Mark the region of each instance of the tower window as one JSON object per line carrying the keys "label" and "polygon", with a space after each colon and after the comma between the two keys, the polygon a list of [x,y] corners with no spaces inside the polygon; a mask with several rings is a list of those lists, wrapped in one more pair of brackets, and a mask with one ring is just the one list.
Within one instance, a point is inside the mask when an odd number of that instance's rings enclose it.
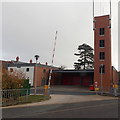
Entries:
{"label": "tower window", "polygon": [[29,72],[29,68],[26,68],[26,72]]}
{"label": "tower window", "polygon": [[104,28],[100,28],[99,31],[99,35],[104,35],[105,33],[105,29]]}
{"label": "tower window", "polygon": [[103,74],[104,72],[105,74],[105,65],[100,66],[102,65],[100,65],[99,70],[99,72]]}
{"label": "tower window", "polygon": [[104,52],[100,52],[99,58],[100,60],[104,60],[105,58],[105,53]]}
{"label": "tower window", "polygon": [[105,43],[104,40],[100,40],[99,43],[100,48],[101,47],[105,47]]}

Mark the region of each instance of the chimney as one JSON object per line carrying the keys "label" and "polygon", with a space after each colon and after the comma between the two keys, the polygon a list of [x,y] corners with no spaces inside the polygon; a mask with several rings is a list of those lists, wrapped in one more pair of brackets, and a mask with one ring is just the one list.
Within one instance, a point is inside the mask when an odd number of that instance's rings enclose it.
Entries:
{"label": "chimney", "polygon": [[16,60],[17,63],[19,61],[19,57],[17,55]]}
{"label": "chimney", "polygon": [[48,65],[47,61],[46,63],[46,67]]}
{"label": "chimney", "polygon": [[32,59],[30,59],[30,63],[32,63]]}

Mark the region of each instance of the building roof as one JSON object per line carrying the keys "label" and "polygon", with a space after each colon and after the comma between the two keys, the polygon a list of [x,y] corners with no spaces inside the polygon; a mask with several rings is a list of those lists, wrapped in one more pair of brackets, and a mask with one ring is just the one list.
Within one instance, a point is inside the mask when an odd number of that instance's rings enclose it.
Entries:
{"label": "building roof", "polygon": [[[14,62],[16,63],[8,64],[6,65],[9,67],[23,67],[32,66],[36,66],[36,63],[22,63],[18,62],[20,63]],[[37,66],[40,67],[46,67],[59,68],[57,67],[48,65],[37,63]]]}
{"label": "building roof", "polygon": [[6,69],[7,68],[7,64],[12,64],[12,61],[10,61],[0,60],[0,67],[2,67]]}
{"label": "building roof", "polygon": [[109,17],[111,15],[107,14],[109,15],[105,15],[99,16],[100,15],[96,16],[95,17],[95,18],[99,18],[108,16]]}
{"label": "building roof", "polygon": [[116,68],[113,66],[112,65],[112,69],[116,71],[117,72],[118,72]]}
{"label": "building roof", "polygon": [[54,73],[94,73],[94,69],[91,69],[87,70],[89,69],[85,70],[79,70],[72,69],[68,70],[53,70]]}

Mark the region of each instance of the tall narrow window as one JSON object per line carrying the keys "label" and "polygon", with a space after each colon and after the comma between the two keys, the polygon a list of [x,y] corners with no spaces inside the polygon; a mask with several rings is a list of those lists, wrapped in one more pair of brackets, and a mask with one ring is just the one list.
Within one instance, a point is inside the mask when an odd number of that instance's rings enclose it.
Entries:
{"label": "tall narrow window", "polygon": [[105,58],[105,53],[104,52],[100,52],[99,57],[100,60],[104,60]]}
{"label": "tall narrow window", "polygon": [[99,43],[99,45],[101,48],[105,47],[105,44],[104,40],[100,40]]}
{"label": "tall narrow window", "polygon": [[46,71],[46,69],[44,69],[43,72],[44,74]]}
{"label": "tall narrow window", "polygon": [[104,28],[100,28],[99,31],[99,35],[104,35],[105,33],[105,29]]}
{"label": "tall narrow window", "polygon": [[100,65],[99,69],[99,73],[102,73],[100,74],[105,73],[105,65],[100,66],[102,65]]}

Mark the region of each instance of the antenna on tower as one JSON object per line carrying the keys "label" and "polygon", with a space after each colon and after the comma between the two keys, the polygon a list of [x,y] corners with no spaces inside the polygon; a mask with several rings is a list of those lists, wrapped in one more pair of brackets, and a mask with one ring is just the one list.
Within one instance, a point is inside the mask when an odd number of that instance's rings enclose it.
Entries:
{"label": "antenna on tower", "polygon": [[94,19],[94,0],[93,1],[93,21]]}
{"label": "antenna on tower", "polygon": [[94,0],[93,1],[93,30],[95,30],[95,28],[94,21],[95,23],[94,14]]}
{"label": "antenna on tower", "polygon": [[111,0],[110,1],[110,19],[111,17]]}

